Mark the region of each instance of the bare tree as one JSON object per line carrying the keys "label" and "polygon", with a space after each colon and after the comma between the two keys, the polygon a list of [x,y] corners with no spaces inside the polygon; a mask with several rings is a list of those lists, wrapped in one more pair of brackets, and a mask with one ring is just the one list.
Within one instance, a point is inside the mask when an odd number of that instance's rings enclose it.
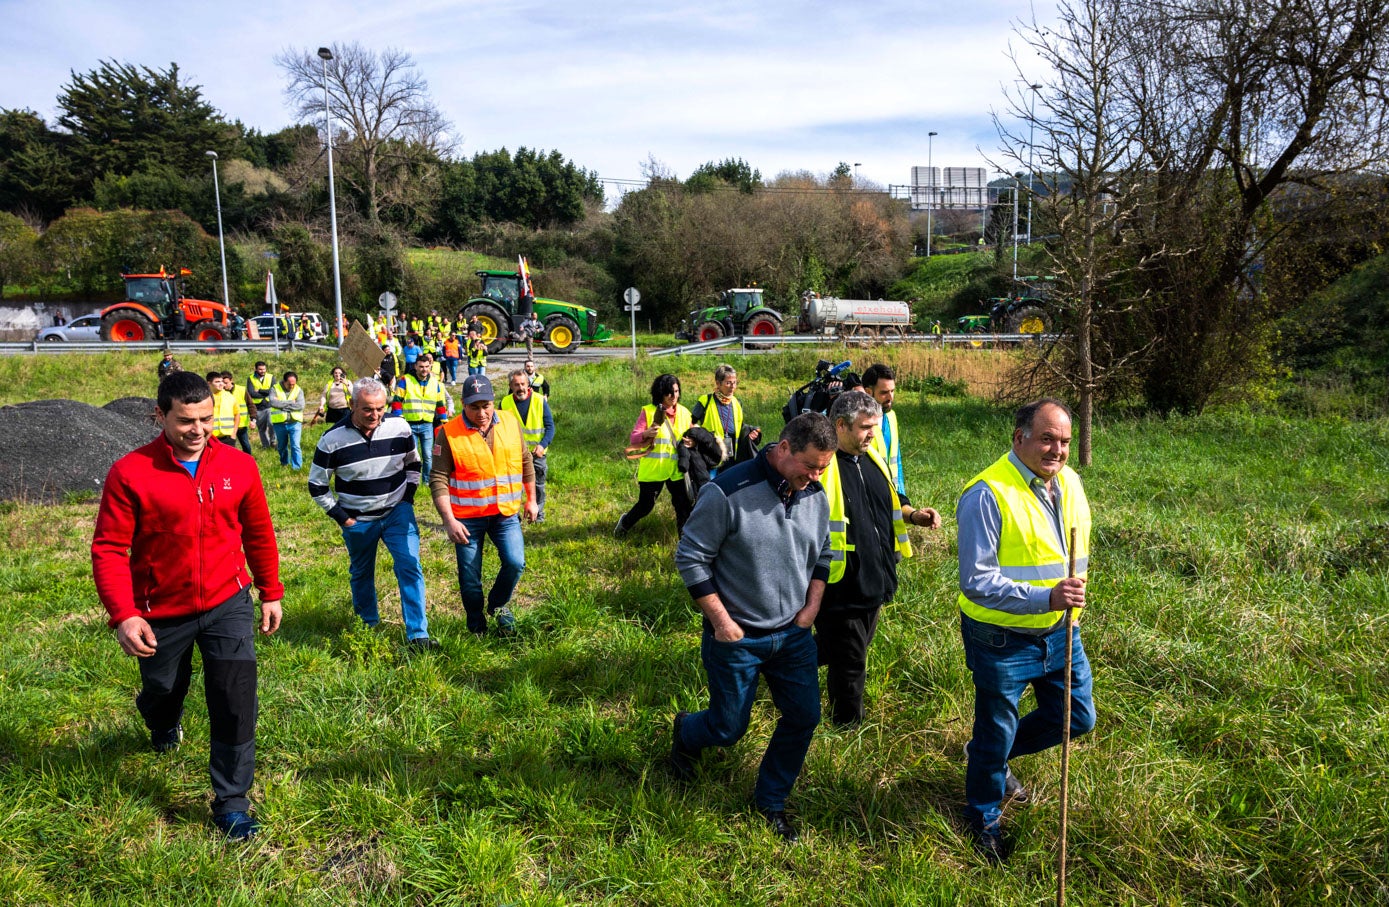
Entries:
{"label": "bare tree", "polygon": [[[1026,97],[1013,99],[1012,112],[1023,129],[1000,129],[1007,155],[1022,165],[1034,149],[1047,192],[1034,201],[1054,238],[1046,244],[1059,280],[1068,338],[1033,363],[1027,378],[1067,384],[1081,393],[1081,463],[1088,459],[1088,421],[1094,393],[1140,393],[1154,411],[1198,411],[1222,393],[1240,390],[1270,374],[1277,309],[1258,284],[1269,243],[1292,223],[1279,206],[1332,198],[1344,174],[1383,168],[1389,142],[1385,81],[1389,73],[1389,0],[1157,0],[1137,5],[1110,0],[1063,0],[1055,27],[1021,27],[1023,39],[1050,69],[1035,115]],[[1035,130],[1039,139],[1032,150],[1024,134]]]}
{"label": "bare tree", "polygon": [[[379,224],[382,207],[398,204],[408,208],[417,205],[411,193],[425,186],[433,164],[450,150],[449,125],[428,96],[428,85],[408,53],[391,47],[378,53],[355,43],[331,46],[332,59],[327,63],[327,102],[334,121],[334,135],[343,151],[343,177],[360,193],[366,221]],[[316,52],[289,49],[275,58],[289,80],[285,94],[304,122],[321,122],[324,108],[324,66]]]}

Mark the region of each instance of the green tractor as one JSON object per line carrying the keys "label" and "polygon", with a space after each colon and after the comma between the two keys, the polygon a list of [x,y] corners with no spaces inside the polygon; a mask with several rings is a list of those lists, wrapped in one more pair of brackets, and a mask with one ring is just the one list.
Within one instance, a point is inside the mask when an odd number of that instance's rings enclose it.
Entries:
{"label": "green tractor", "polygon": [[[519,310],[522,283],[520,273],[514,270],[479,270],[475,272],[481,280],[480,293],[466,302],[461,309],[463,319],[477,318],[482,330],[482,338],[488,345],[488,354],[500,353],[510,343],[518,338],[523,317]],[[553,299],[536,297],[534,301],[534,315],[543,327],[538,337],[550,353],[573,353],[581,342],[604,342],[612,338],[612,332],[598,322],[598,312],[578,305]]]}
{"label": "green tractor", "polygon": [[714,340],[727,336],[775,336],[781,333],[783,315],[774,309],[764,305],[761,288],[736,288],[720,292],[717,304],[693,311],[675,334],[676,339],[697,342]]}

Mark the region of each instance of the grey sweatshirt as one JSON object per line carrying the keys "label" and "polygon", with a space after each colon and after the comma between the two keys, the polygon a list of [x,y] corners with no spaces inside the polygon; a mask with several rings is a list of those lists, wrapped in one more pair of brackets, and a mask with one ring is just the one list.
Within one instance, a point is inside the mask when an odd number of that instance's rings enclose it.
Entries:
{"label": "grey sweatshirt", "polygon": [[811,579],[827,580],[830,561],[828,501],[820,485],[812,482],[805,490],[791,494],[783,478],[769,465],[765,450],[754,459],[721,472],[715,480],[702,488],[675,552],[675,563],[693,598],[717,592],[730,617],[745,630],[773,630],[788,625],[803,606]]}

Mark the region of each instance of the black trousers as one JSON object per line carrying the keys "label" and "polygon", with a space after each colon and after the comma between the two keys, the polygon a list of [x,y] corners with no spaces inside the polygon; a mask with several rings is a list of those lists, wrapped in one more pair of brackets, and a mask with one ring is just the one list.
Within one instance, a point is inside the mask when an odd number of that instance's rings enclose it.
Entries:
{"label": "black trousers", "polygon": [[149,622],[157,641],[156,654],[138,659],[143,687],[135,703],[151,732],[167,731],[181,720],[185,698],[191,681],[193,648],[196,644],[202,656],[205,697],[208,706],[211,743],[209,769],[214,796],[213,815],[249,810],[248,794],[253,782],[255,755],[254,739],[258,705],[256,692],[257,672],[254,647],[255,611],[248,589],[205,613]]}
{"label": "black trousers", "polygon": [[639,500],[621,519],[624,529],[631,529],[653,509],[663,487],[669,490],[675,514],[677,531],[681,531],[693,508],[693,505],[686,491],[684,478],[665,481],[639,481]]}
{"label": "black trousers", "polygon": [[833,723],[841,726],[857,724],[864,718],[863,700],[866,678],[866,655],[876,631],[880,607],[870,609],[826,612],[822,610],[815,620],[818,665],[827,666],[826,691],[830,706],[830,718]]}

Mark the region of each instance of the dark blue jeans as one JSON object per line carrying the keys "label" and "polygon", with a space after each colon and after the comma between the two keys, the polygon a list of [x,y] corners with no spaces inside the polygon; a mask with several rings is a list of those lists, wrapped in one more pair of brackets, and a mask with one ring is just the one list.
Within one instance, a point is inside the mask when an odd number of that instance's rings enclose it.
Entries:
{"label": "dark blue jeans", "polygon": [[[1060,745],[1064,720],[1066,637],[1064,621],[1044,636],[1030,636],[961,615],[961,629],[967,665],[972,672],[976,689],[975,717],[966,774],[966,813],[975,829],[998,833],[1009,760]],[[1072,645],[1071,733],[1074,738],[1092,730],[1095,723],[1091,670],[1076,625]],[[1020,718],[1017,704],[1029,683],[1033,688],[1038,707]]]}
{"label": "dark blue jeans", "polygon": [[525,564],[523,535],[519,515],[494,515],[460,520],[469,533],[469,542],[455,545],[460,592],[466,615],[468,629],[473,632],[483,632],[486,628],[482,582],[482,557],[484,538],[490,538],[497,549],[501,560],[500,571],[486,598],[487,613],[492,613],[509,603]]}
{"label": "dark blue jeans", "polygon": [[760,765],[754,796],[756,807],[766,811],[782,810],[799,774],[821,715],[816,646],[811,631],[793,625],[758,638],[746,637],[734,643],[720,643],[706,626],[701,645],[702,660],[708,677],[710,700],[709,709],[689,715],[681,724],[681,741],[688,749],[699,750],[709,746],[731,746],[746,734],[760,674],[764,677],[780,715]]}
{"label": "dark blue jeans", "polygon": [[379,623],[378,599],[376,589],[376,564],[378,544],[383,542],[393,558],[393,565],[401,596],[402,613],[408,639],[429,637],[425,609],[425,584],[420,562],[420,541],[413,506],[402,500],[384,517],[370,521],[359,520],[351,527],[344,527],[341,531],[350,556],[350,582],[354,610],[367,626],[374,627]]}

